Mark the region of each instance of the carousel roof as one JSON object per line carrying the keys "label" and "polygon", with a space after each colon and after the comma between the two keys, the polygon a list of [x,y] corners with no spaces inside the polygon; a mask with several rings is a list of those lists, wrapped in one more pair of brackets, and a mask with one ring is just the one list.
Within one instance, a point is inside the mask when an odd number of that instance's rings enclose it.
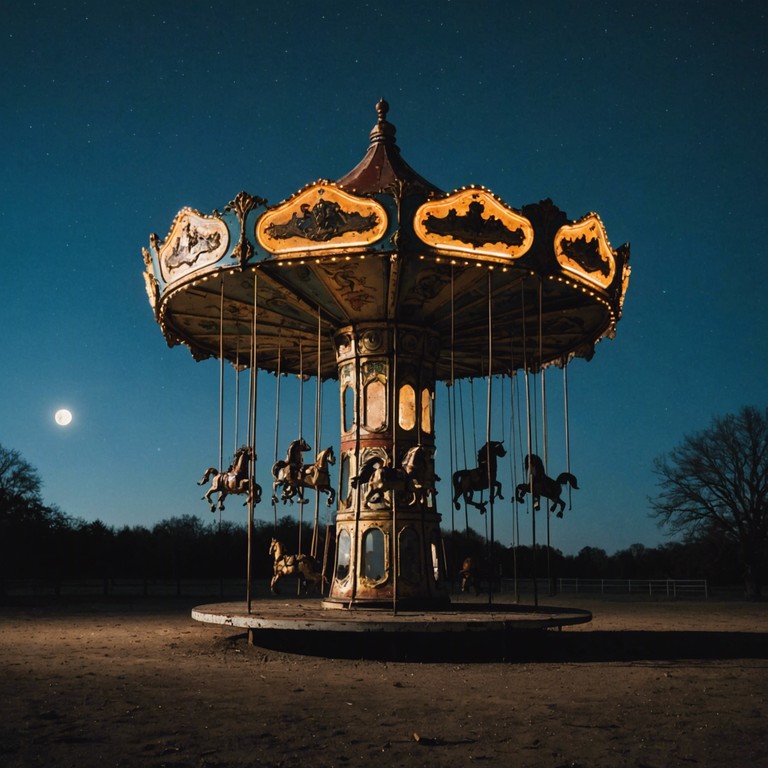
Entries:
{"label": "carousel roof", "polygon": [[441,190],[419,175],[403,160],[395,140],[396,128],[385,119],[389,110],[389,104],[382,99],[376,106],[378,120],[371,132],[368,151],[357,166],[337,182],[338,186],[360,195],[367,195],[388,193],[396,195],[399,189],[407,189],[409,193],[417,193],[426,197],[443,194]]}
{"label": "carousel roof", "polygon": [[490,367],[492,374],[563,363],[573,356],[591,358],[596,342],[615,333],[629,277],[629,245],[612,249],[599,216],[591,212],[573,222],[548,199],[516,210],[483,187],[469,186],[446,194],[415,172],[402,158],[396,143],[394,126],[386,120],[388,105],[380,100],[368,150],[358,166],[337,181],[316,181],[275,206],[243,191],[219,213],[204,214],[187,207],[177,214],[166,237],[150,236],[150,249],[144,249],[145,277],[150,302],[169,345],[187,344],[196,360],[222,354],[234,364],[269,370],[337,377],[333,335],[343,327],[365,322],[388,322],[428,328],[438,334],[441,352],[437,374],[439,379],[485,375]]}

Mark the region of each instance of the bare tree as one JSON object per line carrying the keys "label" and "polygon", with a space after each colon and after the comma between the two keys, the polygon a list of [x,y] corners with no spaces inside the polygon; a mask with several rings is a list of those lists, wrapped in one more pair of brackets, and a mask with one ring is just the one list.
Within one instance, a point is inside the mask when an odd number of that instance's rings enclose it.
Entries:
{"label": "bare tree", "polygon": [[661,493],[652,501],[652,515],[674,532],[684,533],[690,541],[714,535],[720,536],[736,544],[741,555],[747,597],[758,598],[761,594],[761,585],[768,544],[768,408],[744,407],[738,414],[715,418],[708,429],[685,437],[682,443],[668,454],[655,459],[655,470],[660,479]]}
{"label": "bare tree", "polygon": [[41,482],[36,470],[15,450],[5,448],[0,444],[0,516],[28,514],[30,510],[35,510],[42,505],[41,488]]}

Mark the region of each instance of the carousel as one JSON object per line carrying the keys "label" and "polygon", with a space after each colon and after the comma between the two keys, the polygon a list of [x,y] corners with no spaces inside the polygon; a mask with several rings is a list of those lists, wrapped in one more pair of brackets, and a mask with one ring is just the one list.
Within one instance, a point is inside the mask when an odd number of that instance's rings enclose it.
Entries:
{"label": "carousel", "polygon": [[[332,560],[322,572],[314,549],[287,556],[283,542],[274,541],[274,585],[287,572],[317,583],[324,599],[301,609],[301,621],[319,626],[332,622],[348,629],[353,615],[382,626],[387,608],[406,623],[408,611],[428,613],[456,625],[458,605],[451,600],[437,500],[435,401],[437,384],[536,373],[554,365],[564,369],[574,357],[590,359],[600,339],[614,337],[629,279],[629,245],[612,248],[601,219],[593,212],[573,221],[549,199],[515,209],[484,187],[468,186],[445,193],[420,175],[402,158],[382,99],[367,151],[359,164],[336,181],[318,180],[276,205],[242,191],[221,210],[206,215],[188,207],[178,213],[164,239],[153,234],[144,253],[146,287],[154,315],[169,346],[186,345],[196,361],[213,358],[243,370],[276,374],[337,381],[341,422],[338,445],[312,449],[302,436],[290,443],[284,457],[262,472],[256,460],[253,429],[229,469],[212,467],[201,482],[213,481],[206,495],[213,508],[213,492],[246,494],[250,532],[255,506],[271,497],[274,504],[310,493],[322,495],[334,512]],[[473,505],[481,514],[489,510],[493,536],[493,504],[498,495],[495,464],[506,448],[494,433],[489,396],[487,425],[474,464],[451,472],[449,505]],[[250,545],[245,605],[203,606],[192,614],[202,621],[268,628],[274,609],[250,598]],[[525,480],[512,493],[518,499],[548,497],[557,509],[561,488],[577,481],[568,471],[553,480],[528,440]],[[548,626],[589,620],[589,614],[557,612],[533,617]],[[252,382],[248,402],[255,413],[259,393]],[[283,605],[277,625],[291,624]]]}

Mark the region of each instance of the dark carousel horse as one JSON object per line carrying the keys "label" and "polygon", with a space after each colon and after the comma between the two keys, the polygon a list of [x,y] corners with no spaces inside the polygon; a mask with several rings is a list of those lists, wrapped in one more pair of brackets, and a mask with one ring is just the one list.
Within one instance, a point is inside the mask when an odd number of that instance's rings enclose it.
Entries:
{"label": "dark carousel horse", "polygon": [[268,554],[273,555],[273,576],[270,583],[270,589],[272,593],[279,594],[278,583],[281,578],[292,575],[301,579],[307,591],[313,590],[320,591],[324,584],[325,580],[316,560],[308,554],[284,554],[282,544],[279,540],[272,538]]}
{"label": "dark carousel horse", "polygon": [[506,456],[506,452],[501,441],[490,441],[479,450],[477,456],[478,464],[477,468],[460,470],[454,473],[453,478],[454,495],[453,502],[456,509],[460,509],[459,499],[463,496],[464,502],[478,509],[483,515],[486,511],[486,504],[482,502],[474,502],[473,497],[473,492],[485,490],[490,486],[491,494],[491,501],[495,498],[503,499],[501,491],[501,483],[496,479],[497,465],[496,458]]}
{"label": "dark carousel horse", "polygon": [[329,465],[335,465],[335,457],[333,448],[329,447],[319,453],[314,464],[310,465],[301,465],[293,481],[289,475],[289,469],[285,462],[276,462],[275,467],[277,472],[273,486],[273,499],[277,498],[274,494],[278,487],[282,486],[283,490],[280,498],[283,502],[292,501],[294,496],[299,492],[301,487],[312,488],[329,495],[326,506],[331,506],[335,501],[336,493],[330,484],[330,478]]}
{"label": "dark carousel horse", "polygon": [[496,591],[500,589],[500,573],[498,567],[494,568],[491,562],[486,558],[477,559],[472,557],[468,557],[463,560],[461,571],[459,572],[461,592],[464,593],[473,588],[476,596],[480,594],[482,587],[482,582],[486,582],[490,591]]}
{"label": "dark carousel horse", "polygon": [[363,500],[364,505],[383,502],[386,490],[408,495],[408,505],[418,501],[425,502],[430,491],[434,493],[434,481],[439,480],[429,468],[430,463],[427,459],[427,448],[421,445],[417,445],[410,448],[403,457],[400,467],[391,467],[388,460],[379,456],[370,457],[362,466],[359,473],[350,480],[351,488],[357,488],[363,484],[367,484],[367,490]]}
{"label": "dark carousel horse", "polygon": [[525,470],[530,472],[531,483],[523,483],[518,485],[516,489],[516,500],[519,504],[524,502],[526,493],[531,492],[531,485],[533,489],[532,493],[534,510],[538,510],[540,506],[540,499],[543,495],[553,503],[549,511],[553,512],[557,509],[556,517],[562,518],[565,504],[561,497],[562,487],[567,484],[578,491],[577,478],[573,475],[564,471],[555,479],[546,475],[543,462],[537,455],[533,454],[525,457]]}
{"label": "dark carousel horse", "polygon": [[480,595],[480,580],[478,570],[471,556],[464,559],[460,572],[461,582],[461,593],[467,592],[470,588],[474,589],[476,595]]}
{"label": "dark carousel horse", "polygon": [[[249,461],[254,455],[251,447],[247,446],[238,449],[229,468],[223,472],[219,472],[215,467],[209,467],[197,485],[204,485],[213,476],[211,486],[202,498],[209,503],[211,512],[214,513],[217,505],[220,511],[224,509],[224,499],[229,494],[249,494],[244,505],[249,503],[252,496],[254,503],[260,503],[262,492],[261,488],[255,481],[251,489],[251,480],[249,476]],[[212,501],[210,496],[214,493],[219,493],[217,504]]]}

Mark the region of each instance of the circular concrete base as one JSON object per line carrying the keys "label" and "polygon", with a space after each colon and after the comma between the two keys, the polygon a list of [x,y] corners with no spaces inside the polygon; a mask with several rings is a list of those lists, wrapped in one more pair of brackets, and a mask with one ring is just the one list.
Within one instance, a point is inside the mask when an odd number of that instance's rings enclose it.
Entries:
{"label": "circular concrete base", "polygon": [[246,602],[218,603],[198,606],[192,610],[192,618],[198,621],[247,630],[251,644],[275,649],[314,655],[333,656],[423,658],[433,656],[444,656],[447,648],[461,656],[461,649],[485,649],[487,656],[508,658],[519,645],[526,644],[539,635],[536,631],[587,623],[593,618],[589,611],[570,608],[524,606],[510,603],[479,601],[452,602],[448,608],[432,611],[352,608],[347,610],[326,610],[319,599],[277,599],[253,600],[249,614]]}

